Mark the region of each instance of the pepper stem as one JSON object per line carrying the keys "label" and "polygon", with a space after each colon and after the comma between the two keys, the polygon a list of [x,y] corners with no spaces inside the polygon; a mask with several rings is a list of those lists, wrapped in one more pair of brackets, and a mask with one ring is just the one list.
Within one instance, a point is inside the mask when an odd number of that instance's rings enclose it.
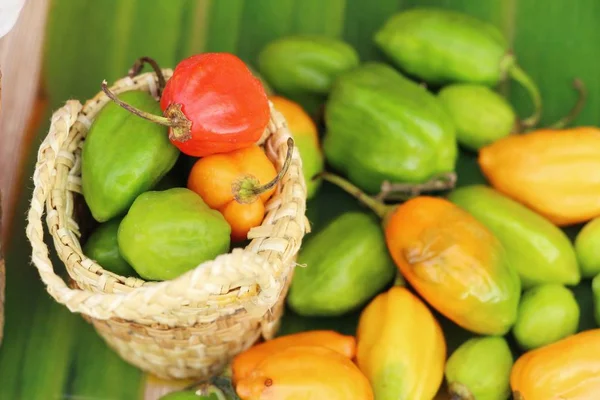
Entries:
{"label": "pepper stem", "polygon": [[153,59],[147,56],[138,58],[128,72],[128,76],[132,78],[140,73],[145,63],[149,64],[153,69],[157,76],[158,82],[158,92],[159,98],[166,85],[166,81],[163,73],[157,62]]}
{"label": "pepper stem", "polygon": [[181,104],[174,103],[168,106],[164,113],[166,116],[158,116],[139,109],[126,103],[121,100],[111,91],[108,88],[106,80],[102,81],[102,89],[107,96],[114,102],[128,111],[142,118],[158,124],[171,127],[169,136],[171,140],[185,142],[191,138],[191,128],[192,124],[190,120],[186,117],[181,108]]}
{"label": "pepper stem", "polygon": [[292,137],[289,137],[287,141],[288,148],[285,161],[281,169],[274,179],[267,183],[261,186],[257,178],[251,175],[246,175],[237,180],[232,183],[232,191],[234,198],[238,203],[245,204],[254,203],[261,194],[270,190],[284,177],[291,163],[294,145],[294,141]]}
{"label": "pepper stem", "polygon": [[393,200],[406,200],[419,195],[423,192],[449,190],[454,188],[457,180],[457,176],[455,172],[447,172],[436,175],[428,181],[421,184],[401,183],[391,183],[388,181],[384,181],[381,187],[381,191],[375,198],[380,201]]}
{"label": "pepper stem", "polygon": [[474,396],[466,386],[462,384],[457,382],[452,382],[449,386],[448,390],[450,395],[451,400],[475,400]]}
{"label": "pepper stem", "polygon": [[573,82],[573,86],[578,93],[578,98],[576,103],[569,113],[561,119],[549,127],[555,129],[561,129],[565,127],[571,123],[580,113],[584,107],[587,99],[587,91],[583,82],[579,79],[575,79]]}
{"label": "pepper stem", "polygon": [[534,108],[533,114],[521,121],[521,125],[526,128],[530,128],[535,126],[538,124],[541,117],[542,109],[542,101],[539,89],[529,75],[517,64],[513,54],[507,54],[502,62],[502,70],[517,82],[528,92],[533,104]]}
{"label": "pepper stem", "polygon": [[384,220],[392,209],[392,207],[386,205],[379,200],[369,196],[356,186],[350,182],[337,175],[328,172],[324,172],[318,175],[320,177],[324,180],[329,182],[339,187],[356,198],[360,202],[366,206],[371,210],[379,217]]}

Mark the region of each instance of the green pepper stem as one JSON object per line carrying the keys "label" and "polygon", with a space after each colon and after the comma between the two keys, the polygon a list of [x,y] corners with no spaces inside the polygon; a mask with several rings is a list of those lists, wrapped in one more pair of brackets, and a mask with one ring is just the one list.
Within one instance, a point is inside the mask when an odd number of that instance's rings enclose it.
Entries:
{"label": "green pepper stem", "polygon": [[139,109],[126,103],[121,100],[111,91],[108,88],[106,80],[102,81],[102,89],[107,96],[115,103],[133,114],[150,121],[162,125],[171,127],[169,135],[170,139],[175,141],[184,142],[191,139],[191,128],[192,124],[182,111],[181,104],[174,103],[168,106],[165,112],[165,116],[160,116],[149,113]]}
{"label": "green pepper stem", "polygon": [[145,63],[149,64],[153,69],[157,76],[158,82],[158,93],[159,98],[166,85],[166,81],[162,70],[156,61],[150,57],[144,56],[137,59],[128,72],[128,76],[132,78],[140,73]]}
{"label": "green pepper stem", "polygon": [[538,124],[541,117],[542,109],[542,101],[539,89],[529,75],[517,64],[513,55],[509,53],[503,61],[503,70],[513,79],[526,89],[533,103],[534,109],[533,114],[521,121],[521,126],[528,128],[534,127]]}
{"label": "green pepper stem", "polygon": [[466,386],[462,384],[457,382],[452,382],[449,386],[448,390],[450,395],[451,400],[475,400],[474,396]]}
{"label": "green pepper stem", "polygon": [[587,91],[585,86],[580,79],[575,79],[573,82],[573,86],[578,93],[578,98],[574,106],[567,115],[562,118],[558,121],[551,125],[550,128],[555,129],[560,129],[564,128],[575,120],[580,113],[583,109],[587,100]]}
{"label": "green pepper stem", "polygon": [[339,187],[354,197],[360,202],[371,210],[379,217],[380,217],[383,221],[394,207],[387,206],[381,201],[369,196],[356,186],[350,182],[337,175],[328,172],[324,172],[317,175],[317,176]]}
{"label": "green pepper stem", "polygon": [[285,175],[291,163],[294,145],[294,141],[292,137],[289,137],[287,141],[288,148],[285,161],[281,169],[273,180],[261,186],[259,181],[254,176],[248,175],[242,177],[232,183],[232,191],[234,198],[238,203],[245,204],[253,203],[259,196],[259,195],[272,189]]}

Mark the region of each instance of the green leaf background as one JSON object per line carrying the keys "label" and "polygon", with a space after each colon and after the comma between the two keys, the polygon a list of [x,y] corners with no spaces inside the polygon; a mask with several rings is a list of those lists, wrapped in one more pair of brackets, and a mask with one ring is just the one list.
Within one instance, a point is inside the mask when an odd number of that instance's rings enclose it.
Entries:
{"label": "green leaf background", "polygon": [[[509,39],[520,63],[539,85],[544,99],[543,123],[551,123],[567,112],[577,99],[570,82],[577,76],[586,84],[589,94],[587,105],[576,121],[575,125],[598,125],[600,102],[600,30],[596,28],[600,15],[600,2],[593,0],[381,0],[374,2],[355,0],[52,0],[48,24],[43,73],[44,90],[50,98],[45,120],[69,98],[85,101],[99,91],[102,80],[112,81],[124,75],[137,57],[145,55],[153,57],[163,66],[173,66],[184,57],[203,51],[225,51],[235,53],[253,65],[258,52],[269,40],[292,33],[317,33],[345,39],[357,49],[363,61],[385,59],[373,45],[372,34],[395,11],[416,6],[439,6],[466,12],[496,24]],[[48,127],[47,121],[41,126],[28,159],[12,237],[6,254],[7,270],[6,331],[3,345],[0,349],[0,399],[133,399],[143,397],[144,374],[124,362],[106,346],[86,322],[49,298],[30,262],[30,247],[24,235],[25,218],[32,187],[31,180],[36,150]],[[320,196],[307,206],[315,230],[344,209],[358,208],[355,202],[337,189],[324,185]],[[306,319],[287,312],[280,334],[311,328],[332,328],[354,334],[358,313],[335,319]],[[582,308],[581,330],[594,327],[590,282],[585,280],[575,291]],[[461,154],[458,170],[460,185],[483,181],[473,154]],[[530,98],[518,87],[510,83],[498,88],[510,98],[521,116],[531,112]],[[448,333],[450,351],[469,335],[442,318],[442,323]],[[572,228],[571,237],[578,231]]]}

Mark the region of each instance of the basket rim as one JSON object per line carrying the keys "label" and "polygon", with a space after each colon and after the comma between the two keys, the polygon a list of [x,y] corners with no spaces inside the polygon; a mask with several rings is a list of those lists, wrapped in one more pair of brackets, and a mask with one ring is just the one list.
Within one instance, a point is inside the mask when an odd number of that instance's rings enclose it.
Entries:
{"label": "basket rim", "polygon": [[[164,313],[165,309],[176,311],[206,303],[204,308],[223,309],[229,305],[238,310],[258,308],[262,314],[277,300],[281,287],[276,278],[288,265],[293,268],[303,237],[311,229],[305,215],[306,187],[302,172],[302,164],[298,149],[294,147],[291,166],[271,198],[265,205],[266,213],[262,224],[250,231],[248,237],[251,241],[244,249],[236,248],[203,263],[174,279],[157,282],[147,282],[142,279],[120,276],[107,270],[84,254],[79,241],[77,222],[72,217],[73,212],[72,193],[81,193],[78,159],[82,141],[93,120],[93,112],[102,108],[109,100],[104,92],[99,92],[82,106],[77,100],[70,100],[53,114],[50,130],[40,147],[33,179],[35,185],[28,216],[27,235],[33,249],[32,259],[49,293],[59,302],[66,305],[74,312],[81,312],[97,319],[119,318],[129,320],[151,320],[172,325],[174,319]],[[98,283],[97,291],[84,289],[70,289],[55,272],[48,255],[48,248],[44,242],[41,220],[46,205],[46,224],[54,241],[54,247],[73,280],[79,284],[83,283],[69,266],[73,264],[94,275]],[[265,138],[265,151],[278,170],[287,151],[287,140],[291,135],[284,118],[270,103],[271,119],[268,128],[270,132]],[[116,94],[135,89],[147,90],[157,99],[157,76],[155,72],[148,72],[134,77],[128,76],[117,80],[110,89]],[[227,285],[223,277],[234,274],[241,284],[224,290]],[[277,225],[282,219],[294,226],[290,234]],[[68,173],[62,188],[57,186],[57,181],[64,176],[67,169]],[[53,197],[57,192],[59,201],[63,190],[66,200],[63,205]],[[172,69],[162,69],[167,80],[172,74]],[[109,292],[119,283],[121,291]],[[210,296],[221,298],[210,303]],[[290,204],[294,206],[283,209]]]}

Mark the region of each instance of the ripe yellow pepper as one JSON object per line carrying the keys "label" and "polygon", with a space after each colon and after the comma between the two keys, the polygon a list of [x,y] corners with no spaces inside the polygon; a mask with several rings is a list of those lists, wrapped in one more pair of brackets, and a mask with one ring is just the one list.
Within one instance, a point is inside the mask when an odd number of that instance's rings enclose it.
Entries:
{"label": "ripe yellow pepper", "polygon": [[360,317],[357,335],[357,365],[370,380],[376,400],[403,400],[432,399],[438,391],[443,379],[446,350],[446,344],[441,328],[431,312],[424,303],[406,288],[395,286],[375,298],[364,310]]}

